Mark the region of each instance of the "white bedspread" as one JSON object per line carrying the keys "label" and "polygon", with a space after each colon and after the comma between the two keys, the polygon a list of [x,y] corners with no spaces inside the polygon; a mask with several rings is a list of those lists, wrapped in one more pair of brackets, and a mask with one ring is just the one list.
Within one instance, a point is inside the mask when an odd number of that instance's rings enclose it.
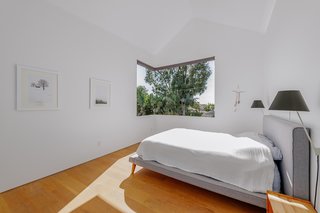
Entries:
{"label": "white bedspread", "polygon": [[136,153],[144,160],[153,160],[165,165],[178,168],[190,172],[205,175],[227,183],[232,184],[252,192],[260,192],[264,193],[268,190],[272,190],[272,186],[274,177],[274,163],[271,152],[268,147],[251,139],[243,137],[238,138],[228,134],[176,128],[154,135],[143,140]]}

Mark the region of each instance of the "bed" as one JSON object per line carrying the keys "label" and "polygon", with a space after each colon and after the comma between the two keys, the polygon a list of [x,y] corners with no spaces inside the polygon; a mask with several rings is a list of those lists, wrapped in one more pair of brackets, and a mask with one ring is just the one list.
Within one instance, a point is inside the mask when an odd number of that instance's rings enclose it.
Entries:
{"label": "bed", "polygon": [[[278,164],[280,173],[282,178],[281,183],[282,183],[281,190],[283,193],[303,199],[309,200],[309,143],[303,129],[299,124],[288,121],[272,116],[264,116],[263,125],[263,134],[274,142],[274,144],[282,151],[283,158]],[[245,202],[261,207],[265,208],[266,204],[266,197],[265,193],[249,191],[233,184],[230,184],[207,176],[185,171],[174,166],[167,166],[156,161],[142,159],[139,155],[136,154],[129,158],[129,160],[133,165],[133,171],[134,173],[135,164],[145,168],[165,175],[176,179],[217,193]]]}

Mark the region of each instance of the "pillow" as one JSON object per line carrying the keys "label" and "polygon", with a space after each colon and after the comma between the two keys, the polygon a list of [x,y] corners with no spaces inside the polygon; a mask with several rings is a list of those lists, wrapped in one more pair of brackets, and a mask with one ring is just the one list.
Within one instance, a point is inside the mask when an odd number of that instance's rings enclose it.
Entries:
{"label": "pillow", "polygon": [[273,164],[275,165],[274,170],[274,174],[273,189],[271,189],[275,192],[280,192],[281,190],[281,177],[278,166],[277,167],[277,163]]}
{"label": "pillow", "polygon": [[282,155],[281,150],[277,147],[275,145],[270,139],[263,135],[255,132],[242,132],[244,133],[237,134],[236,137],[247,137],[251,139],[267,146],[270,150],[272,154],[273,158],[273,160],[282,160]]}

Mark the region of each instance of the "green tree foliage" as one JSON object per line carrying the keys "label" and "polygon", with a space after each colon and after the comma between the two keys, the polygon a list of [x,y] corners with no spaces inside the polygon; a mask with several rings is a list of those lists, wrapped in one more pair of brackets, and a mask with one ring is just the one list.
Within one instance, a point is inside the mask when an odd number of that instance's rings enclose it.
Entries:
{"label": "green tree foliage", "polygon": [[152,70],[147,70],[145,81],[152,86],[152,94],[148,94],[146,88],[139,86],[137,89],[137,115],[159,114],[180,115],[194,115],[201,116],[200,109],[200,104],[197,102],[195,97],[204,93],[207,88],[207,81],[212,73],[208,62],[199,63],[190,65],[185,65],[167,69],[154,71]]}
{"label": "green tree foliage", "polygon": [[138,116],[142,115],[146,115],[153,114],[152,107],[151,98],[153,97],[149,95],[146,88],[143,86],[138,86],[137,89],[137,114]]}
{"label": "green tree foliage", "polygon": [[214,107],[215,105],[211,103],[208,103],[204,108],[204,110],[208,112],[209,111],[213,111],[214,109]]}

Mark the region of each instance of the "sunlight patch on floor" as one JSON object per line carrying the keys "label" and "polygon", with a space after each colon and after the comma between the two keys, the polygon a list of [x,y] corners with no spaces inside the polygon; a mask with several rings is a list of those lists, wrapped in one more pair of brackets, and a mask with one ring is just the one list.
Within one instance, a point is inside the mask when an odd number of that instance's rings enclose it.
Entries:
{"label": "sunlight patch on floor", "polygon": [[[131,170],[131,163],[129,163],[129,157],[133,154],[130,154],[118,160],[93,182],[62,209],[58,213],[69,213],[75,210],[79,207],[85,204],[96,197],[98,197],[103,200],[109,205],[121,212],[135,212],[126,204],[125,200],[124,189],[120,188],[121,183],[130,176]],[[142,168],[137,167],[136,172]]]}

